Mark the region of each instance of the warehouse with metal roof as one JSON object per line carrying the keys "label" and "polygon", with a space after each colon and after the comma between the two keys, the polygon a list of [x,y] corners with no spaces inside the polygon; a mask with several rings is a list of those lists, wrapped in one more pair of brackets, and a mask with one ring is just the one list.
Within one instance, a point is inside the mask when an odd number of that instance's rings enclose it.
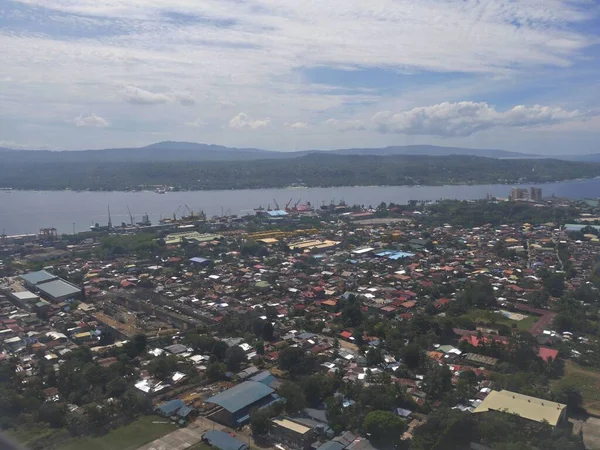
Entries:
{"label": "warehouse with metal roof", "polygon": [[567,409],[566,405],[513,392],[505,390],[500,391],[492,391],[473,412],[476,413],[483,413],[491,411],[515,414],[525,419],[541,423],[545,421],[552,426],[556,426],[562,423],[566,418]]}
{"label": "warehouse with metal roof", "polygon": [[241,426],[248,422],[250,410],[254,408],[260,408],[279,400],[273,389],[267,385],[256,381],[245,381],[208,399],[206,402],[220,407],[211,414],[211,419],[224,424],[235,427]]}
{"label": "warehouse with metal roof", "polygon": [[31,272],[27,274],[19,276],[25,283],[27,287],[32,288],[36,286],[41,283],[49,282],[49,281],[57,279],[58,277],[50,273],[45,270],[39,270],[41,271]]}
{"label": "warehouse with metal roof", "polygon": [[60,279],[54,280],[36,285],[41,295],[50,300],[55,302],[59,302],[76,298],[81,295],[81,289],[78,287]]}

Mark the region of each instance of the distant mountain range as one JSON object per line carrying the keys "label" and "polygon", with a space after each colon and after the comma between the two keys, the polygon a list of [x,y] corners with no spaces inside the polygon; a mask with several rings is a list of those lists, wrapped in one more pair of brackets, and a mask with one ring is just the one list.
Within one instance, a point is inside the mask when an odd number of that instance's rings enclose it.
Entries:
{"label": "distant mountain range", "polygon": [[310,154],[365,155],[380,155],[384,156],[403,155],[438,156],[464,155],[503,159],[528,159],[547,158],[587,162],[600,162],[600,154],[552,156],[529,154],[496,149],[476,149],[425,145],[395,146],[380,148],[358,148],[327,150],[313,150],[286,152],[280,151],[272,151],[254,148],[234,148],[208,144],[166,141],[137,148],[114,148],[98,150],[79,150],[65,151],[0,149],[2,161],[6,163],[34,163],[115,162],[169,162],[192,161],[196,162],[207,161],[244,161],[270,159],[283,159],[296,158]]}

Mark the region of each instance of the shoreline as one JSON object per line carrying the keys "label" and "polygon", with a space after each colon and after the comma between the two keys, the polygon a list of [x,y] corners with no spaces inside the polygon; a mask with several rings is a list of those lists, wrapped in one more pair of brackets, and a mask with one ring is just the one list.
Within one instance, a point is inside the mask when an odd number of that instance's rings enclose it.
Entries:
{"label": "shoreline", "polygon": [[94,193],[154,193],[158,195],[164,195],[172,193],[193,192],[219,192],[242,191],[260,191],[273,190],[296,189],[327,189],[350,188],[391,188],[395,187],[402,188],[451,187],[495,186],[523,186],[527,185],[532,186],[544,186],[566,182],[582,182],[595,179],[600,179],[600,176],[584,178],[570,178],[551,181],[538,182],[528,181],[521,181],[512,183],[498,182],[454,183],[425,184],[371,185],[335,185],[301,186],[276,186],[253,188],[201,189],[193,189],[167,190],[164,194],[156,192],[150,189],[136,190],[105,190],[85,189],[81,190],[65,189],[55,189],[33,188],[29,189],[9,188],[3,188],[0,192],[7,194],[13,192],[53,192]]}

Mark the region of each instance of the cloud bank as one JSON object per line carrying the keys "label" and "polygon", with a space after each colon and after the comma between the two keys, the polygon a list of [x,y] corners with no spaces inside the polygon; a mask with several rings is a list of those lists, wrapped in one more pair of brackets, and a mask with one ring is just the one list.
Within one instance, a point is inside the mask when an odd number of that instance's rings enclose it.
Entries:
{"label": "cloud bank", "polygon": [[395,133],[413,135],[426,135],[444,137],[466,137],[478,132],[498,127],[530,127],[555,124],[582,118],[586,115],[577,110],[568,111],[561,108],[537,105],[529,107],[521,105],[516,106],[506,111],[499,111],[485,102],[478,102],[465,101],[454,103],[442,103],[431,106],[414,108],[410,110],[397,113],[387,111],[379,112],[371,118],[378,132],[385,133]]}

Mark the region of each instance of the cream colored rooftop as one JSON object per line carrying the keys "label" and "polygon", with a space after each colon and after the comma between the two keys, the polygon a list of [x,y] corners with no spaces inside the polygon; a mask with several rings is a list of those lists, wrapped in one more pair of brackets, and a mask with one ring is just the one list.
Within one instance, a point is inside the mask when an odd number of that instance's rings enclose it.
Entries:
{"label": "cream colored rooftop", "polygon": [[333,247],[339,244],[339,242],[330,240],[323,240],[325,241],[317,240],[308,240],[288,245],[292,249],[296,249],[296,248],[300,249],[319,248],[326,248]]}
{"label": "cream colored rooftop", "polygon": [[520,394],[505,390],[500,391],[492,391],[473,412],[480,413],[490,411],[500,411],[518,415],[526,419],[539,422],[547,421],[550,425],[555,426],[561,421],[561,416],[566,409],[566,405],[546,400]]}
{"label": "cream colored rooftop", "polygon": [[310,428],[306,426],[300,424],[289,420],[287,419],[276,419],[272,421],[285,429],[286,428],[300,434],[304,434],[310,431]]}

